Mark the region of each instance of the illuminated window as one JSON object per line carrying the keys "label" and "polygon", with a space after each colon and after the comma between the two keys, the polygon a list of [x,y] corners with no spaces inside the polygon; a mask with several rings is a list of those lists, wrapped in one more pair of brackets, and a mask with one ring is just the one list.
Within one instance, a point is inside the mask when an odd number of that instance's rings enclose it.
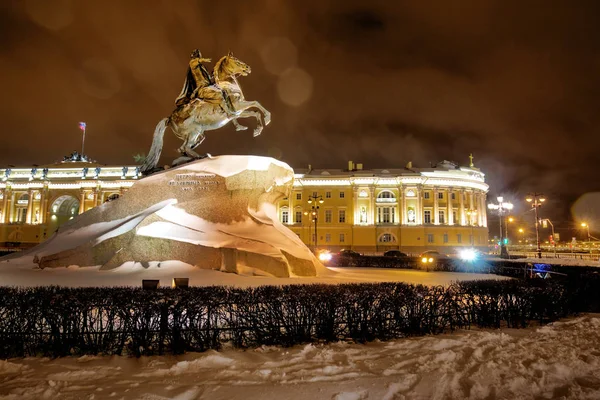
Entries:
{"label": "illuminated window", "polygon": [[345,243],[345,235],[344,233],[340,233],[339,236],[339,242],[341,243]]}
{"label": "illuminated window", "polygon": [[424,193],[424,199],[430,199],[430,192],[426,191]]}
{"label": "illuminated window", "polygon": [[287,210],[283,210],[281,214],[281,222],[284,224],[288,224],[289,222],[289,211]]}
{"label": "illuminated window", "polygon": [[326,192],[325,197],[325,198],[329,198],[327,199],[331,198],[331,192]]}
{"label": "illuminated window", "polygon": [[453,223],[456,224],[458,223],[457,218],[457,212],[455,211],[452,212],[453,219]]}
{"label": "illuminated window", "polygon": [[424,213],[424,223],[427,224],[431,224],[431,211],[429,210],[425,210]]}
{"label": "illuminated window", "polygon": [[444,198],[443,193],[444,192],[438,192],[438,199],[442,199]]}
{"label": "illuminated window", "polygon": [[427,234],[427,242],[430,243],[434,243],[434,235],[432,234]]}
{"label": "illuminated window", "polygon": [[439,218],[438,223],[441,224],[445,224],[445,211],[443,210],[439,210],[438,215]]}
{"label": "illuminated window", "polygon": [[382,243],[392,243],[396,241],[396,239],[392,234],[388,233],[383,233],[379,238],[379,242]]}
{"label": "illuminated window", "polygon": [[339,218],[338,219],[339,223],[345,223],[346,221],[346,210],[342,210],[344,209],[338,211],[339,214],[338,215]]}
{"label": "illuminated window", "polygon": [[325,209],[325,222],[327,223],[331,223],[332,221],[332,211],[331,209],[327,209],[326,211]]}
{"label": "illuminated window", "polygon": [[302,223],[302,211],[296,211],[295,214],[295,223],[299,224]]}
{"label": "illuminated window", "polygon": [[340,191],[339,196],[340,200],[341,199],[345,198],[345,193],[342,191]]}
{"label": "illuminated window", "polygon": [[395,208],[393,207],[379,207],[377,208],[378,218],[378,223],[388,224],[389,223],[394,223],[395,217]]}

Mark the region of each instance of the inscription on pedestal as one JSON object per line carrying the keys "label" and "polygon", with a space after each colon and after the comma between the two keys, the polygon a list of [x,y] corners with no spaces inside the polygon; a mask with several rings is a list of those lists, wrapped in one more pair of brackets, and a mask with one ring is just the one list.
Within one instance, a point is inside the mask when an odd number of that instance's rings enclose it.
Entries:
{"label": "inscription on pedestal", "polygon": [[214,174],[200,173],[187,173],[183,174],[176,174],[174,179],[169,181],[168,184],[170,186],[176,186],[180,187],[183,191],[206,190],[210,190],[215,188],[218,186],[219,182],[215,179],[216,175]]}

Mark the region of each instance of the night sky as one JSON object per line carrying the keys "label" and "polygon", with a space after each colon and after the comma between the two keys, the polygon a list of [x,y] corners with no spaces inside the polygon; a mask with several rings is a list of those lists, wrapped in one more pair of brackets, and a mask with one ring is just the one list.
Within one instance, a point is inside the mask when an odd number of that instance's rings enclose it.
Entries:
{"label": "night sky", "polygon": [[[272,112],[273,122],[254,140],[250,131],[238,132],[229,127],[209,133],[199,151],[216,154],[257,154],[278,157],[295,167],[342,168],[351,160],[364,163],[366,168],[403,167],[408,160],[422,167],[446,159],[466,165],[472,151],[476,165],[486,173],[492,198],[501,193],[516,204],[515,216],[534,222],[523,199],[526,193],[539,190],[549,198],[543,213],[553,219],[564,237],[574,234],[566,229],[585,218],[594,228],[600,225],[597,170],[599,162],[600,33],[598,1],[509,1],[505,0],[437,1],[292,1],[270,0],[224,1],[131,1],[5,0],[0,3],[0,74],[2,81],[0,104],[1,135],[0,164],[21,166],[50,163],[80,147],[79,121],[87,122],[86,154],[104,164],[130,164],[134,154],[147,152],[156,123],[170,114],[182,86],[190,51],[196,47],[215,61],[229,51],[252,67],[252,75],[240,79],[246,98],[259,101]],[[168,163],[177,156],[178,140],[168,131],[161,163]],[[569,209],[576,203],[574,216]]]}

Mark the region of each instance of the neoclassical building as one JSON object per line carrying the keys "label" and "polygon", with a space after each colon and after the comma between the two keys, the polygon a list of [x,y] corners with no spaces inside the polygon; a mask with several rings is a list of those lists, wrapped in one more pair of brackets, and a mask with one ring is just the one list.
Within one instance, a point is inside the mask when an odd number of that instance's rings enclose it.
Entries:
{"label": "neoclassical building", "polygon": [[0,247],[29,247],[48,239],[59,226],[75,216],[123,193],[140,177],[138,166],[107,166],[83,160],[79,157],[65,157],[64,162],[27,168],[8,168],[0,169]]}
{"label": "neoclassical building", "polygon": [[[367,170],[360,164],[349,163],[347,169],[297,169],[291,193],[276,205],[280,221],[291,229],[309,246],[314,246],[316,237],[318,248],[337,250],[344,248],[365,252],[379,252],[390,249],[400,249],[407,252],[420,252],[427,249],[443,249],[446,253],[463,246],[486,247],[488,236],[486,212],[486,194],[488,190],[483,173],[472,165],[464,167],[445,161],[432,168],[414,168],[410,162],[405,168]],[[75,216],[122,194],[140,178],[139,166],[107,166],[76,157],[66,157],[63,162],[42,166],[0,169],[0,248],[32,246],[49,238],[59,226]]]}
{"label": "neoclassical building", "polygon": [[431,168],[414,168],[410,162],[404,169],[364,169],[362,165],[349,162],[347,169],[297,169],[292,193],[278,204],[278,211],[281,222],[289,226],[306,244],[315,246],[315,214],[317,227],[316,235],[318,249],[326,248],[333,251],[346,248],[362,252],[378,252],[395,249],[413,253],[437,249],[448,253],[463,246],[487,247],[488,234],[486,210],[486,195],[488,188],[482,172],[471,163],[467,168],[445,160]]}

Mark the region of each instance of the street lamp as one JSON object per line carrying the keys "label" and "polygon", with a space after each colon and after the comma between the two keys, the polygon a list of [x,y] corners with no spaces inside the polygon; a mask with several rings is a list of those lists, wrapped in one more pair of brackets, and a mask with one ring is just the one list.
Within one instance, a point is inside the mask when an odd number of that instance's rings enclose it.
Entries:
{"label": "street lamp", "polygon": [[539,258],[541,258],[541,249],[539,231],[539,223],[538,208],[542,206],[542,204],[546,201],[545,197],[541,194],[537,193],[533,193],[526,197],[526,201],[531,204],[532,208],[534,209],[535,215],[536,238],[537,246],[536,250]]}
{"label": "street lamp", "polygon": [[521,242],[524,242],[524,230],[523,228],[519,228],[518,231],[521,235]]}
{"label": "street lamp", "polygon": [[502,224],[503,226],[503,219],[505,212],[513,209],[513,204],[509,202],[505,202],[503,197],[499,196],[497,199],[498,203],[496,204],[491,203],[487,205],[489,209],[497,211],[499,216],[499,221],[501,246],[500,257],[503,258],[508,258],[508,254],[505,241],[503,229]]}
{"label": "street lamp", "polygon": [[469,209],[465,212],[468,217],[469,226],[471,227],[470,244],[472,246],[474,246],[474,231],[473,233],[474,227],[474,223],[473,221],[477,213],[477,210],[473,209]]}
{"label": "street lamp", "polygon": [[590,235],[589,224],[588,224],[584,222],[585,223],[581,223],[581,226],[585,228],[587,228],[587,236],[588,242],[591,242]]}
{"label": "street lamp", "polygon": [[309,196],[307,201],[311,206],[312,221],[314,222],[314,252],[317,253],[317,245],[318,241],[317,230],[318,216],[319,204],[323,204],[324,201],[322,196],[317,196],[316,193],[311,196]]}

